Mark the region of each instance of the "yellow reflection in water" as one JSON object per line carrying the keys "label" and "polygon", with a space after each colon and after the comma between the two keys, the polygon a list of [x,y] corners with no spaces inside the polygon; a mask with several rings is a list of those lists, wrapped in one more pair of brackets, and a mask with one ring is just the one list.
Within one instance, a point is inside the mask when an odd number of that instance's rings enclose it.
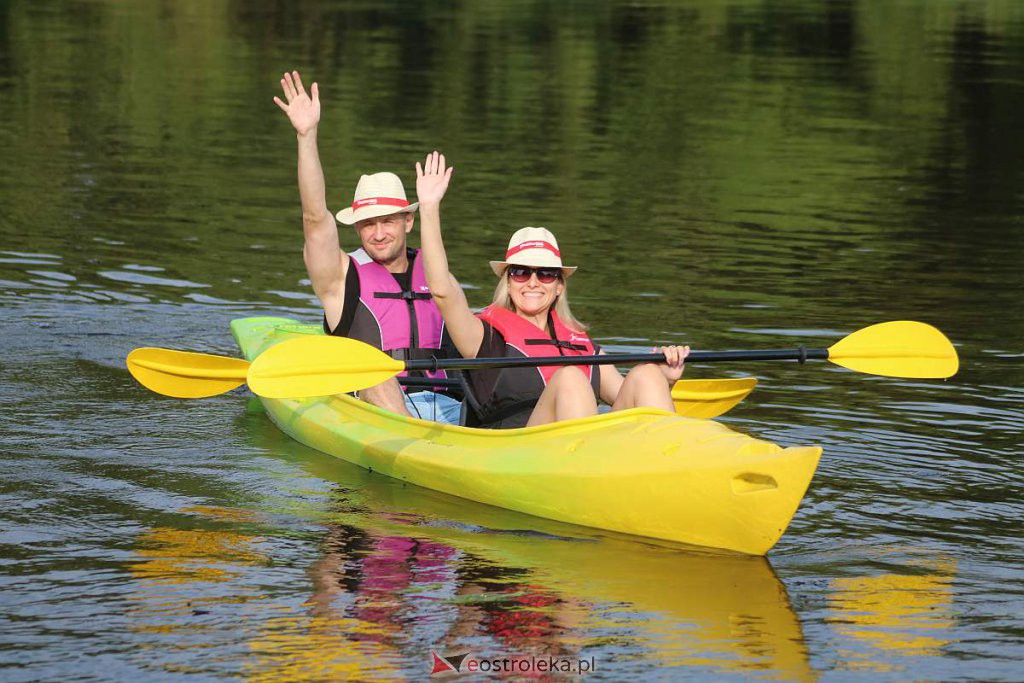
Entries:
{"label": "yellow reflection in water", "polygon": [[[695,552],[607,534],[590,534],[584,529],[465,502],[411,487],[402,487],[355,475],[358,485],[347,479],[346,508],[360,511],[339,516],[349,523],[377,534],[403,534],[442,543],[493,565],[525,573],[518,588],[540,596],[557,596],[557,606],[529,608],[552,614],[558,643],[549,642],[553,635],[536,636],[541,649],[573,653],[597,642],[601,632],[620,634],[624,654],[643,657],[660,666],[700,666],[749,676],[801,681],[816,680],[817,674],[809,663],[801,625],[791,607],[784,588],[764,558],[720,553]],[[444,644],[456,651],[482,633],[466,627],[480,606],[460,607],[460,623]],[[528,653],[538,644],[521,638],[515,648]],[[460,601],[468,598],[464,585]],[[504,531],[526,529],[527,533]]]}
{"label": "yellow reflection in water", "polygon": [[[258,592],[236,591],[212,593],[201,585],[226,583],[238,579],[246,567],[267,565],[270,559],[253,549],[258,538],[234,531],[219,529],[185,529],[166,527],[155,527],[139,534],[136,552],[140,560],[128,566],[129,571],[138,582],[135,594],[138,604],[133,614],[158,619],[154,622],[136,624],[134,630],[141,632],[170,633],[187,626],[179,620],[187,616],[203,615],[212,606],[220,604],[239,604],[265,597]],[[182,508],[181,513],[189,513],[209,518],[234,522],[252,521],[252,514],[246,511],[204,506]]]}
{"label": "yellow reflection in water", "polygon": [[[157,638],[136,643],[139,650],[200,652],[246,640],[253,657],[244,657],[244,676],[254,681],[287,680],[370,680],[395,677],[384,655],[392,650],[372,640],[381,633],[378,627],[359,619],[309,615],[308,605],[294,608],[273,604],[267,595],[245,578],[246,568],[268,566],[270,559],[255,549],[261,539],[234,530],[157,527],[139,534],[137,554],[141,560],[128,567],[137,582],[134,596],[136,604],[129,614],[136,620],[131,630]],[[251,512],[234,509],[200,506],[180,510],[218,521],[242,523],[259,521]],[[155,663],[165,671],[177,673],[210,673],[202,668],[170,659]],[[224,619],[223,606],[244,604],[256,600],[264,603],[260,610]],[[227,630],[231,633],[230,643],[223,640]],[[213,621],[206,621],[205,615],[217,615]],[[256,624],[250,622],[255,614]]]}
{"label": "yellow reflection in water", "polygon": [[539,575],[561,589],[590,601],[620,603],[622,607],[591,615],[585,629],[612,627],[626,616],[630,627],[640,634],[647,657],[664,666],[698,666],[747,675],[777,677],[798,681],[812,681],[818,677],[808,661],[801,625],[791,608],[784,588],[764,558],[680,552],[607,538],[597,543],[552,543],[544,550],[544,564],[538,567]]}
{"label": "yellow reflection in water", "polygon": [[955,623],[951,607],[953,598],[952,585],[956,571],[956,561],[946,558],[912,561],[910,570],[919,573],[909,574],[886,573],[878,576],[838,578],[831,581],[830,607],[835,613],[830,619],[838,633],[870,647],[869,652],[855,652],[847,648],[842,653],[849,667],[884,671],[893,670],[893,664],[874,660],[881,650],[888,656],[911,657],[941,656],[941,649],[950,642],[946,635]]}
{"label": "yellow reflection in water", "polygon": [[[234,578],[238,572],[231,569],[237,567],[268,564],[268,557],[252,550],[254,537],[231,531],[212,529],[181,529],[165,527],[156,527],[138,535],[139,547],[136,551],[142,561],[130,565],[129,569],[136,578],[163,583],[186,583],[198,581],[221,582]],[[192,514],[234,522],[253,521],[253,515],[248,511],[206,506],[182,508],[181,513]]]}
{"label": "yellow reflection in water", "polygon": [[285,614],[269,618],[249,645],[255,659],[247,666],[246,679],[258,682],[280,681],[391,680],[397,676],[397,672],[388,662],[394,658],[394,649],[372,639],[384,635],[384,630],[363,620],[349,618]]}
{"label": "yellow reflection in water", "polygon": [[267,564],[267,557],[251,550],[252,537],[234,532],[218,530],[189,530],[158,527],[141,534],[139,539],[143,546],[136,552],[145,561],[132,564],[129,569],[136,578],[165,583],[188,583],[197,581],[218,582],[229,581],[239,574],[232,566],[257,565]]}

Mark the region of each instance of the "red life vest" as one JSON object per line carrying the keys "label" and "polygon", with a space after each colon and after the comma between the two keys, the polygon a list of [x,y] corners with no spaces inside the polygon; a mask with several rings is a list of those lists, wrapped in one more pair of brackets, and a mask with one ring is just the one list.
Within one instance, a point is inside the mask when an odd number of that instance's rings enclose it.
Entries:
{"label": "red life vest", "polygon": [[[508,309],[491,305],[476,315],[501,333],[507,345],[513,347],[523,356],[533,357],[583,355],[595,355],[595,347],[585,333],[573,330],[564,325],[553,309],[550,313],[550,323],[553,328],[553,336],[548,336],[534,324]],[[554,373],[563,366],[544,366],[535,369],[541,374],[545,387]],[[577,366],[589,379],[594,371],[595,366],[591,365]]]}
{"label": "red life vest", "polygon": [[[486,382],[480,379],[487,376],[482,371],[470,372],[470,386],[473,392],[472,408],[476,415],[476,426],[507,428],[525,425],[540,395],[553,376],[562,366],[545,366],[534,368],[508,368],[498,371],[497,377],[491,376]],[[505,308],[491,305],[476,315],[500,334],[504,342],[504,357],[534,357],[584,355],[596,355],[599,349],[585,333],[567,327],[552,309],[549,314],[550,336],[531,322]],[[577,366],[590,381],[596,398],[600,396],[600,372],[592,365]]]}
{"label": "red life vest", "polygon": [[[363,249],[348,254],[351,258],[346,284],[342,319],[334,330],[327,330],[330,334],[359,340],[378,348],[398,360],[423,359],[442,356],[441,349],[444,325],[443,319],[431,297],[418,250],[409,249],[407,255],[412,265],[409,290],[404,290],[390,271],[370,258]],[[443,371],[423,373],[428,377],[441,378],[446,376]]]}

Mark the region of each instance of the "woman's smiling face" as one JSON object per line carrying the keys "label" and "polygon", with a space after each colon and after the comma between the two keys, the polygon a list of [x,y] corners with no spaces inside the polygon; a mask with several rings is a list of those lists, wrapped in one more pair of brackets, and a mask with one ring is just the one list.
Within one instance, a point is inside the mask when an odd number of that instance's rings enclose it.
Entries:
{"label": "woman's smiling face", "polygon": [[531,269],[528,279],[521,282],[511,276],[510,272],[516,266],[511,266],[506,274],[508,281],[511,300],[517,311],[528,316],[545,315],[554,303],[556,297],[562,293],[563,283],[560,275],[550,282],[545,283],[540,280],[536,271]]}

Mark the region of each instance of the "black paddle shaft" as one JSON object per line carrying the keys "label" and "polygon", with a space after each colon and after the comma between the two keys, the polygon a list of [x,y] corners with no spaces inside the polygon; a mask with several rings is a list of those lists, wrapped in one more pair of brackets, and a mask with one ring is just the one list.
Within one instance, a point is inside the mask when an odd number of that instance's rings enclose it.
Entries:
{"label": "black paddle shaft", "polygon": [[439,387],[456,388],[461,387],[461,383],[457,380],[453,379],[423,377],[399,377],[398,381],[401,386],[413,388],[428,388]]}
{"label": "black paddle shaft", "polygon": [[[506,367],[510,368],[523,367],[622,364],[630,364],[650,362],[661,363],[665,361],[664,355],[659,353],[638,353],[577,356],[477,358],[469,359],[434,359],[412,360],[404,362],[406,370],[436,371],[454,369],[473,369]],[[795,360],[802,363],[808,360],[828,360],[829,354],[828,349],[807,349],[802,346],[796,349],[782,350],[692,351],[686,359],[688,363],[735,361]]]}

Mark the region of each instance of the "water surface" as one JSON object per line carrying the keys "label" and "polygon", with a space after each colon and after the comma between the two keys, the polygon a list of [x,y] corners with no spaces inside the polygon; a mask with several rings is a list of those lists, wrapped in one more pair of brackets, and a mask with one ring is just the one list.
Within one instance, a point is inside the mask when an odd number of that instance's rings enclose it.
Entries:
{"label": "water surface", "polygon": [[[1021,558],[1024,311],[1020,304],[1024,255],[1024,6],[1011,0],[949,1],[492,2],[446,3],[106,2],[0,2],[0,316],[0,422],[5,454],[0,483],[0,662],[5,680],[423,678],[431,653],[594,658],[601,679],[1014,680],[1024,651]],[[139,345],[235,354],[227,322],[248,315],[286,315],[312,323],[320,316],[302,266],[294,134],[271,99],[288,67],[319,81],[324,109],[320,140],[332,209],[346,205],[359,173],[395,169],[412,192],[415,160],[437,147],[457,166],[443,216],[452,263],[475,305],[485,304],[493,281],[488,266],[517,226],[545,225],[557,233],[567,262],[581,265],[571,284],[574,309],[606,347],[627,352],[670,341],[707,349],[826,346],[867,323],[896,319],[924,319],[948,333],[961,353],[962,371],[946,383],[869,377],[822,365],[690,366],[690,377],[757,376],[760,388],[724,419],[736,429],[786,445],[821,444],[826,455],[792,526],[766,560],[678,548],[532,519],[398,484],[297,445],[279,433],[241,391],[193,403],[151,395],[128,378],[122,358]]]}

